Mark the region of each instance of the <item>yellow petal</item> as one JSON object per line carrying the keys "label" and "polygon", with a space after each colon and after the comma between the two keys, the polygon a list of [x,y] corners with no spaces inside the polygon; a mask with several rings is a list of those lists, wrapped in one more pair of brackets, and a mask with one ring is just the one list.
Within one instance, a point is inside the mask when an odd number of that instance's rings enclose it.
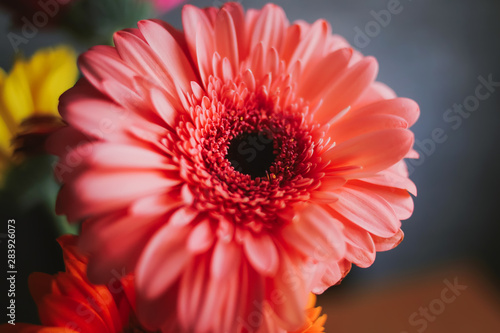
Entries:
{"label": "yellow petal", "polygon": [[39,52],[33,56],[28,65],[30,76],[30,82],[34,105],[34,110],[37,114],[41,113],[58,115],[57,108],[59,97],[66,90],[73,86],[78,76],[78,69],[76,63],[76,55],[73,50],[64,46]]}
{"label": "yellow petal", "polygon": [[32,114],[34,107],[30,87],[26,73],[26,67],[24,63],[19,60],[15,62],[13,69],[9,75],[5,78],[1,96],[3,99],[2,117],[8,126],[12,129],[11,121],[14,121],[16,125],[20,124],[23,119],[25,119]]}

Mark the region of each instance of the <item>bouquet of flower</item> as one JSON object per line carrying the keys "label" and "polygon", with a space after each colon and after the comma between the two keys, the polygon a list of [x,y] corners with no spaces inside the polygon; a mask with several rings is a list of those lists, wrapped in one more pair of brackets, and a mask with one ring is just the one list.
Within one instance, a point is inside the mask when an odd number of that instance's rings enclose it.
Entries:
{"label": "bouquet of flower", "polygon": [[[59,239],[67,271],[53,276],[37,272],[30,276],[29,289],[38,307],[41,325],[7,324],[0,327],[6,332],[193,332],[197,333],[290,332],[323,332],[326,318],[315,305],[315,295],[342,281],[353,264],[365,268],[374,263],[376,252],[392,249],[402,241],[401,221],[411,217],[416,187],[409,178],[404,158],[415,158],[413,133],[409,129],[419,117],[419,106],[411,99],[399,98],[388,86],[376,81],[378,61],[355,50],[323,20],[289,22],[283,9],[273,4],[245,11],[239,2],[201,9],[188,4],[182,8],[182,31],[135,8],[154,8],[146,1],[131,1],[57,0],[4,2],[12,9],[28,11],[20,17],[35,17],[49,3],[62,9],[50,28],[67,29],[90,43],[112,41],[110,45],[95,45],[78,57],[79,77],[74,52],[66,46],[38,51],[29,61],[19,57],[10,73],[0,75],[1,149],[4,188],[25,165],[48,166],[56,181],[31,180],[53,206],[49,193],[59,192],[52,210],[69,220],[54,219],[63,235]],[[180,1],[154,1],[154,7],[167,10]]]}

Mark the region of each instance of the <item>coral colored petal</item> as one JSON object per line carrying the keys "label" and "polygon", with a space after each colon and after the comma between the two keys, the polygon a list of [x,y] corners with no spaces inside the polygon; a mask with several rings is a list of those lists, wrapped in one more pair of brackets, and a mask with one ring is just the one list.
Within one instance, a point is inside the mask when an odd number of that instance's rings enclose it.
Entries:
{"label": "coral colored petal", "polygon": [[316,294],[320,294],[324,292],[328,288],[339,283],[346,275],[350,271],[351,267],[351,263],[344,259],[337,262],[333,262],[323,265],[326,265],[323,276],[322,276],[321,280],[317,281],[316,285],[313,287],[312,291]]}
{"label": "coral colored petal", "polygon": [[383,100],[372,103],[360,108],[353,108],[346,117],[347,119],[364,117],[372,115],[392,115],[400,117],[406,120],[408,127],[411,127],[418,119],[420,112],[418,104],[412,100],[407,98],[395,98],[393,99]]}
{"label": "coral colored petal", "polygon": [[400,189],[384,186],[380,186],[360,181],[353,181],[350,186],[362,191],[375,194],[383,198],[391,205],[395,212],[398,219],[405,220],[409,218],[412,214],[414,209],[414,205],[413,200],[410,194],[404,189]]}
{"label": "coral colored petal", "polygon": [[404,129],[408,128],[408,123],[402,118],[397,116],[384,114],[376,114],[370,115],[350,118],[340,122],[331,127],[329,134],[336,143],[338,144],[368,133],[389,129]]}
{"label": "coral colored petal", "polygon": [[326,123],[336,116],[340,112],[353,104],[357,99],[368,87],[374,80],[378,71],[378,64],[374,57],[367,57],[355,65],[346,69],[344,74],[337,80],[335,84],[327,94],[323,101],[322,105],[315,113],[314,117],[317,122],[322,123]]}
{"label": "coral colored petal", "polygon": [[343,186],[346,182],[345,178],[339,177],[330,177],[326,176],[321,179],[321,185],[318,189],[318,190],[326,192],[332,192],[337,189]]}
{"label": "coral colored petal", "polygon": [[330,25],[325,20],[319,20],[312,24],[308,32],[303,37],[295,49],[288,64],[288,68],[293,68],[293,67],[297,61],[300,61],[306,69],[310,64],[314,64],[314,60],[323,55],[323,53],[325,46],[325,42],[331,30]]}
{"label": "coral colored petal", "polygon": [[[107,283],[114,278],[116,273],[131,272],[135,267],[142,251],[148,241],[163,224],[163,217],[156,216],[142,217],[139,222],[136,216],[109,216],[109,218],[101,218],[94,221],[87,221],[84,227],[85,233],[81,236],[80,245],[83,250],[91,254],[87,273],[90,280],[94,283]],[[127,246],[122,245],[124,239],[127,239]],[[106,256],[102,256],[102,252],[106,253]]]}
{"label": "coral colored petal", "polygon": [[397,97],[396,93],[390,88],[386,85],[380,82],[373,82],[368,88],[352,106],[354,110],[355,109],[361,108],[372,103],[380,101],[389,99],[393,99]]}
{"label": "coral colored petal", "polygon": [[375,244],[376,250],[377,251],[381,252],[390,250],[394,248],[400,244],[404,237],[404,234],[402,230],[398,230],[396,234],[391,237],[387,238],[382,238],[374,235],[372,236]]}
{"label": "coral colored petal", "polygon": [[206,255],[196,260],[193,260],[187,268],[181,279],[179,290],[179,295],[177,305],[179,316],[179,320],[185,331],[192,331],[194,325],[199,317],[200,305],[204,303],[202,297],[207,287],[209,278],[207,264],[208,259]]}
{"label": "coral colored petal", "polygon": [[167,192],[171,186],[178,184],[179,180],[172,180],[165,178],[162,173],[151,171],[137,172],[110,172],[96,171],[92,170],[80,175],[71,188],[64,186],[62,190],[65,195],[59,195],[55,211],[67,213],[70,220],[83,217],[90,214],[94,214],[103,213],[121,207],[132,202],[135,198],[161,192]]}
{"label": "coral colored petal", "polygon": [[307,100],[313,101],[322,96],[325,91],[334,83],[336,82],[340,74],[345,70],[352,55],[352,48],[345,48],[329,54],[312,67],[311,70],[304,74],[302,78],[300,79],[297,94]]}
{"label": "coral colored petal", "polygon": [[[367,231],[361,227],[353,223],[349,220],[343,217],[338,217],[343,223],[345,227],[343,230],[343,233],[346,239],[346,243],[364,251],[373,253],[374,257],[375,248],[373,240],[371,234]],[[346,254],[347,252],[350,250],[346,250]]]}
{"label": "coral colored petal", "polygon": [[196,218],[199,212],[199,211],[188,206],[183,206],[175,211],[170,217],[169,222],[171,224],[174,226],[179,226],[179,227],[188,225],[189,224]]}
{"label": "coral colored petal", "polygon": [[130,205],[129,210],[129,214],[132,216],[141,217],[154,216],[158,216],[164,214],[173,209],[177,208],[183,204],[181,200],[175,195],[170,193],[165,194],[157,194],[140,198]]}
{"label": "coral colored petal", "polygon": [[250,45],[252,51],[259,43],[263,43],[264,49],[265,50],[275,47],[274,48],[280,51],[288,23],[286,16],[282,8],[272,4],[266,4],[259,14],[254,26],[253,26]]}
{"label": "coral colored petal", "polygon": [[189,91],[190,86],[190,82],[196,80],[192,67],[183,50],[172,35],[168,31],[167,29],[156,21],[150,20],[139,21],[138,26],[152,50],[158,55],[174,83],[183,91]]}
{"label": "coral colored petal", "polygon": [[103,140],[109,140],[122,138],[124,134],[123,126],[125,127],[133,121],[138,119],[130,111],[110,101],[96,98],[90,98],[85,94],[80,95],[78,91],[71,91],[62,95],[60,101],[60,106],[64,111],[60,112],[66,121],[89,136]]}
{"label": "coral colored petal", "polygon": [[[362,178],[361,180],[368,183],[384,186],[407,190],[407,191],[415,196],[417,195],[417,190],[416,186],[408,177],[408,172],[404,161],[402,161],[397,163],[392,167],[367,178]],[[402,168],[402,171],[396,170]],[[397,166],[397,169],[393,168]]]}
{"label": "coral colored petal", "polygon": [[187,43],[191,53],[191,56],[198,66],[199,73],[204,84],[206,86],[208,78],[211,72],[210,67],[212,56],[215,50],[215,45],[213,32],[214,28],[206,14],[198,8],[190,5],[183,6],[182,15],[182,19]]}
{"label": "coral colored petal", "polygon": [[[114,48],[103,46],[96,46],[89,51],[81,55],[79,59],[79,66],[86,79],[93,87],[97,89],[116,102],[128,108],[134,108],[144,103],[139,95],[131,89],[133,78],[139,74],[129,66],[123,62]],[[64,110],[64,108],[59,109]]]}
{"label": "coral colored petal", "polygon": [[224,316],[219,316],[217,324],[218,327],[217,331],[224,332],[236,332],[239,325],[238,320],[238,314],[241,302],[241,279],[239,274],[234,274],[229,276],[228,275],[227,285],[226,285],[224,298],[225,300],[222,304],[221,308],[221,312],[225,314]]}
{"label": "coral colored petal", "polygon": [[256,270],[265,276],[271,276],[275,274],[278,268],[279,260],[278,252],[273,240],[268,234],[256,235],[252,235],[251,233],[247,233],[243,241],[245,253],[249,261]]}
{"label": "coral colored petal", "polygon": [[347,141],[343,142],[324,154],[323,159],[330,161],[330,168],[338,168],[342,166],[361,166],[362,170],[354,170],[350,172],[358,173],[359,178],[360,174],[369,175],[380,171],[394,164],[403,158],[412,146],[414,140],[413,133],[405,129],[389,129],[365,134]]}
{"label": "coral colored petal", "polygon": [[223,5],[223,9],[231,16],[236,34],[239,58],[241,60],[245,59],[248,54],[249,45],[248,44],[245,28],[245,14],[243,8],[241,4],[237,2],[227,2]]}
{"label": "coral colored petal", "polygon": [[352,225],[345,228],[344,230],[344,234],[347,238],[346,259],[360,267],[365,268],[371,266],[375,259],[375,255],[376,251],[374,242],[370,234],[366,231],[356,226]]}
{"label": "coral colored petal", "polygon": [[78,61],[80,68],[85,77],[91,82],[94,87],[99,88],[101,82],[109,79],[126,84],[130,83],[130,79],[137,74],[134,70],[124,63],[119,56],[117,51],[115,48],[108,46],[96,46],[81,55]]}
{"label": "coral colored petal", "polygon": [[343,241],[338,241],[344,239],[341,231],[342,227],[339,221],[323,208],[314,204],[310,204],[297,212],[293,223],[283,228],[282,234],[285,241],[309,257],[313,257],[316,261],[333,260],[337,260],[343,256],[345,249],[345,245]]}
{"label": "coral colored petal", "polygon": [[362,192],[352,188],[345,187],[338,190],[339,200],[331,206],[332,208],[355,224],[369,232],[382,237],[390,237],[399,230],[401,223],[396,216],[393,208],[381,197],[368,193]]}
{"label": "coral colored petal", "polygon": [[194,228],[189,236],[187,244],[187,248],[192,252],[196,254],[201,253],[206,251],[214,244],[215,234],[210,224],[209,220],[205,220],[198,223]]}
{"label": "coral colored petal", "polygon": [[371,266],[375,260],[376,255],[375,246],[372,251],[368,251],[364,249],[360,248],[353,244],[346,244],[346,255],[345,259],[359,267],[363,268],[367,268]]}
{"label": "coral colored petal", "polygon": [[167,163],[165,156],[159,153],[139,147],[132,146],[128,145],[108,143],[94,143],[91,148],[92,151],[89,155],[87,162],[94,167],[98,167],[114,169],[164,169]]}
{"label": "coral colored petal", "polygon": [[281,264],[278,275],[283,277],[287,276],[292,278],[268,278],[266,282],[266,295],[278,292],[282,301],[277,303],[273,302],[269,302],[268,304],[276,316],[277,321],[284,330],[291,331],[298,329],[305,321],[305,316],[304,309],[307,302],[308,294],[302,280],[293,278],[299,274],[298,270],[284,252],[280,259]]}
{"label": "coral colored petal", "polygon": [[[155,83],[171,93],[175,93],[175,87],[171,77],[167,74],[167,70],[158,56],[144,40],[129,32],[120,31],[114,34],[114,41],[117,50],[121,58],[128,64],[138,73],[155,81]],[[163,28],[162,31],[166,32]]]}
{"label": "coral colored petal", "polygon": [[229,274],[233,273],[239,264],[240,259],[241,255],[241,248],[233,242],[228,242],[219,239],[216,244],[213,253],[210,272],[212,277],[216,279],[222,279]]}
{"label": "coral colored petal", "polygon": [[168,126],[175,127],[175,119],[178,113],[174,106],[172,104],[169,99],[164,92],[156,88],[152,88],[150,91],[150,97],[152,104],[156,110],[156,112],[163,120]]}
{"label": "coral colored petal", "polygon": [[217,14],[215,25],[215,45],[216,47],[215,51],[218,52],[221,58],[227,58],[233,73],[237,73],[239,66],[238,41],[235,24],[229,12],[223,7]]}
{"label": "coral colored petal", "polygon": [[137,290],[145,300],[152,300],[160,298],[165,291],[178,279],[180,274],[191,259],[191,256],[185,245],[189,229],[184,227],[179,227],[168,223],[155,233],[147,245],[140,258],[138,264],[136,271],[136,282]]}

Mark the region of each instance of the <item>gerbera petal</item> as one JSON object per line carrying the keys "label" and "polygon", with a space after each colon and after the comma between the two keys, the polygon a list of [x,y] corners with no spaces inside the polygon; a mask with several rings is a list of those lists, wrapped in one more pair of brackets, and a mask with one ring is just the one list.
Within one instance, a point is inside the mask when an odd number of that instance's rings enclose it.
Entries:
{"label": "gerbera petal", "polygon": [[[349,261],[355,264],[360,267],[364,268],[368,267],[372,265],[375,259],[376,251],[375,245],[372,238],[368,232],[361,230],[356,230],[356,232],[354,228],[350,229],[351,235],[344,231],[347,237],[351,236],[352,240],[350,238],[347,242],[346,249],[346,254],[345,258]],[[347,231],[350,228],[346,228]],[[353,233],[357,236],[352,235]]]}
{"label": "gerbera petal", "polygon": [[241,60],[246,58],[248,54],[249,45],[247,39],[247,32],[245,29],[245,14],[243,8],[241,4],[237,2],[226,2],[222,8],[231,16],[234,26],[236,34],[239,58]]}
{"label": "gerbera petal", "polygon": [[214,30],[213,25],[205,13],[200,9],[190,5],[183,6],[182,15],[182,19],[187,43],[191,53],[192,58],[194,59],[198,66],[199,73],[204,84],[206,87],[208,78],[211,72],[210,68],[213,54],[215,50],[215,46],[213,30]]}
{"label": "gerbera petal", "polygon": [[393,166],[374,175],[367,178],[362,178],[363,181],[372,184],[390,187],[407,190],[407,191],[415,196],[417,195],[417,189],[415,185],[408,177],[408,172],[404,161],[400,161]]}
{"label": "gerbera petal", "polygon": [[180,323],[186,331],[192,330],[198,318],[199,318],[200,306],[203,302],[202,296],[205,292],[208,285],[208,273],[207,265],[208,257],[203,256],[192,261],[187,268],[181,279],[179,290],[179,296],[177,305],[178,309]]}
{"label": "gerbera petal", "polygon": [[153,51],[158,55],[174,83],[184,92],[189,91],[190,87],[190,82],[196,80],[193,69],[184,52],[173,36],[158,21],[150,20],[145,20],[138,23],[139,28],[147,42]]}
{"label": "gerbera petal", "polygon": [[265,50],[275,47],[274,48],[280,51],[288,23],[286,16],[283,9],[273,4],[266,4],[263,8],[257,18],[255,24],[252,28],[251,42],[251,51],[260,43],[262,43]]}
{"label": "gerbera petal", "polygon": [[223,7],[217,14],[214,30],[215,34],[215,42],[216,50],[223,59],[228,58],[228,63],[231,67],[233,73],[237,73],[239,66],[238,39],[235,24],[229,12]]}
{"label": "gerbera petal", "polygon": [[332,208],[355,224],[369,232],[382,237],[391,237],[399,230],[401,223],[396,216],[393,208],[381,197],[374,194],[362,192],[356,189],[344,187],[338,190],[339,200],[331,205]]}
{"label": "gerbera petal", "polygon": [[314,62],[312,60],[317,58],[323,54],[326,39],[331,29],[329,23],[323,20],[319,20],[312,24],[308,32],[304,34],[294,51],[288,64],[288,68],[292,68],[299,59],[305,68]]}
{"label": "gerbera petal", "polygon": [[122,61],[115,48],[108,46],[95,46],[80,56],[78,62],[80,69],[86,78],[97,89],[101,88],[101,82],[109,80],[122,83],[126,86],[131,83],[131,78],[137,74],[132,68]]}
{"label": "gerbera petal", "polygon": [[[109,139],[123,136],[123,126],[130,123],[133,119],[138,120],[130,111],[108,100],[103,99],[89,98],[92,93],[93,88],[89,87],[84,81],[81,81],[81,85],[79,90],[70,90],[61,96],[60,101],[61,115],[76,128],[90,136],[99,139]],[[99,116],[96,116],[93,112],[89,112],[89,110],[99,110]]]}
{"label": "gerbera petal", "polygon": [[341,240],[343,239],[340,222],[319,205],[311,204],[296,212],[294,220],[296,222],[285,227],[282,232],[285,242],[292,244],[295,248],[318,261],[325,260],[336,260],[343,256],[345,249],[345,244]]}
{"label": "gerbera petal", "polygon": [[387,251],[392,249],[398,245],[403,239],[404,238],[404,234],[402,230],[399,230],[396,234],[391,237],[387,238],[377,237],[379,236],[372,235],[376,249],[376,251]]}
{"label": "gerbera petal", "polygon": [[411,196],[406,190],[390,187],[384,186],[380,186],[368,183],[361,181],[354,181],[350,183],[350,186],[362,191],[373,193],[383,198],[391,205],[395,212],[398,219],[405,220],[409,218],[412,214],[414,209],[414,205],[413,200]]}
{"label": "gerbera petal", "polygon": [[[64,185],[62,190],[65,195],[59,195],[55,211],[68,210],[73,212],[68,217],[72,220],[83,217],[89,214],[98,214],[118,208],[131,203],[135,198],[161,192],[179,183],[179,180],[164,178],[162,173],[150,171],[138,172],[116,171],[112,172],[94,171],[90,171],[81,175],[76,181],[71,189]],[[75,209],[78,205],[79,209]]]}
{"label": "gerbera petal", "polygon": [[[153,79],[156,83],[171,93],[175,93],[176,90],[172,79],[177,79],[177,77],[170,77],[167,70],[157,54],[154,52],[152,47],[146,41],[134,34],[127,31],[120,31],[115,33],[113,39],[120,57],[130,66],[132,66],[135,71],[143,76]],[[160,29],[163,33],[169,36],[172,43],[176,43],[171,36],[164,29]],[[180,50],[172,49],[171,53]]]}
{"label": "gerbera petal", "polygon": [[297,95],[305,97],[303,98],[310,101],[315,101],[318,97],[322,96],[326,89],[330,87],[332,83],[336,82],[339,76],[347,66],[352,55],[352,48],[345,48],[331,53],[324,58],[320,60],[317,64],[313,65],[310,71],[306,72],[299,83]]}
{"label": "gerbera petal", "polygon": [[274,242],[270,236],[266,234],[260,235],[252,235],[248,232],[243,241],[245,253],[249,261],[257,271],[266,276],[275,274],[279,265],[279,261],[278,252],[274,243]]}
{"label": "gerbera petal", "polygon": [[268,278],[266,286],[266,294],[276,293],[276,289],[280,296],[280,302],[270,302],[268,303],[281,327],[288,331],[292,331],[300,327],[305,321],[304,309],[307,302],[308,295],[302,280],[293,278],[298,273],[297,269],[286,254],[282,254],[280,268],[277,275],[284,278],[272,279]]}
{"label": "gerbera petal", "polygon": [[390,129],[397,129],[399,128],[404,129],[408,128],[408,123],[402,118],[398,116],[385,114],[373,114],[369,115],[349,118],[342,121],[341,125],[337,124],[331,127],[330,131],[328,133],[337,144],[362,135],[367,133]]}
{"label": "gerbera petal", "polygon": [[347,119],[351,120],[351,118],[360,118],[372,115],[392,115],[400,117],[406,120],[409,128],[415,123],[418,118],[420,113],[418,105],[413,100],[405,98],[394,98],[392,99],[383,100],[372,103],[360,108],[353,108],[346,117]]}
{"label": "gerbera petal", "polygon": [[232,242],[228,242],[223,239],[219,239],[216,244],[213,253],[211,264],[211,268],[210,272],[212,277],[216,279],[222,279],[229,274],[233,272],[238,267],[241,256],[241,251],[240,247]]}
{"label": "gerbera petal", "polygon": [[191,259],[192,256],[187,249],[185,245],[187,236],[189,232],[188,228],[176,226],[169,223],[160,228],[151,239],[140,257],[136,272],[136,285],[138,290],[146,300],[153,300],[161,297],[173,282],[178,279],[180,274]]}
{"label": "gerbera petal", "polygon": [[[87,273],[90,280],[94,283],[107,283],[113,278],[115,273],[124,270],[128,272],[132,271],[136,264],[143,249],[147,242],[162,225],[163,216],[154,216],[144,217],[138,222],[137,217],[128,215],[122,216],[111,215],[111,216],[98,219],[94,221],[89,220],[84,224],[85,233],[80,240],[80,247],[87,253],[91,253],[91,259],[89,264]],[[129,246],[122,246],[123,239],[126,239]],[[106,256],[101,255],[101,251],[105,251]],[[86,235],[97,235],[91,237]]]}
{"label": "gerbera petal", "polygon": [[330,165],[332,169],[344,166],[361,166],[362,170],[356,169],[349,173],[358,173],[358,176],[374,174],[394,164],[403,158],[412,146],[414,140],[413,133],[405,129],[387,129],[384,130],[365,134],[341,143],[324,154],[325,159],[331,161]]}
{"label": "gerbera petal", "polygon": [[355,64],[355,65],[346,69],[343,75],[337,80],[335,84],[327,94],[323,101],[322,106],[315,112],[314,119],[320,123],[326,123],[341,111],[353,104],[356,100],[369,86],[374,80],[378,71],[378,64],[375,58],[371,57],[367,57]]}
{"label": "gerbera petal", "polygon": [[94,143],[90,149],[91,151],[88,161],[90,165],[104,168],[117,169],[165,169],[168,161],[164,156],[154,151],[145,149],[141,147],[136,147],[128,145],[108,143]]}
{"label": "gerbera petal", "polygon": [[321,294],[328,288],[339,283],[347,274],[351,268],[351,263],[344,259],[337,262],[323,263],[322,265],[326,266],[323,274],[321,280],[317,281],[312,290],[315,294]]}
{"label": "gerbera petal", "polygon": [[129,214],[133,216],[137,216],[141,217],[146,216],[156,216],[167,213],[169,211],[182,205],[182,200],[176,195],[174,189],[173,193],[166,193],[155,194],[150,196],[146,196],[135,201],[129,208]]}
{"label": "gerbera petal", "polygon": [[355,109],[361,108],[372,103],[380,101],[389,99],[393,99],[397,97],[396,93],[389,87],[383,83],[379,82],[373,82],[352,106],[354,110]]}
{"label": "gerbera petal", "polygon": [[205,220],[200,222],[194,228],[191,233],[188,240],[187,245],[189,250],[196,254],[201,253],[209,249],[213,245],[215,237],[214,231],[213,231],[211,226],[209,220]]}

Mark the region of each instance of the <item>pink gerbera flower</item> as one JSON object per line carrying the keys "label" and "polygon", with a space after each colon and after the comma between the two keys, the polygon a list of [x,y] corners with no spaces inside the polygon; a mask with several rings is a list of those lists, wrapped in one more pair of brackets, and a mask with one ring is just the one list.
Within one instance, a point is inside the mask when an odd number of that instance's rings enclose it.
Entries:
{"label": "pink gerbera flower", "polygon": [[290,25],[281,7],[270,4],[261,9],[244,12],[238,3],[226,3],[222,9],[183,7],[183,33],[158,20],[140,21],[139,28],[120,31],[114,36],[115,47],[97,46],[81,56],[79,65],[85,77],[60,98],[60,113],[69,125],[51,138],[51,149],[61,157],[55,172],[63,182],[56,209],[73,220],[85,219],[81,244],[91,255],[87,274],[95,282],[106,281],[114,267],[136,273],[137,314],[150,330],[160,329],[164,332],[253,332],[280,329],[293,331],[305,323],[304,309],[309,291],[320,292],[341,280],[353,264],[365,267],[373,263],[375,252],[394,248],[403,238],[400,220],[409,218],[414,208],[409,192],[416,192],[402,158],[412,156],[413,133],[407,129],[417,120],[419,112],[416,102],[396,97],[393,91],[375,80],[378,68],[376,60],[353,51],[345,40],[331,33],[329,24],[323,20],[310,24],[300,21]]}

